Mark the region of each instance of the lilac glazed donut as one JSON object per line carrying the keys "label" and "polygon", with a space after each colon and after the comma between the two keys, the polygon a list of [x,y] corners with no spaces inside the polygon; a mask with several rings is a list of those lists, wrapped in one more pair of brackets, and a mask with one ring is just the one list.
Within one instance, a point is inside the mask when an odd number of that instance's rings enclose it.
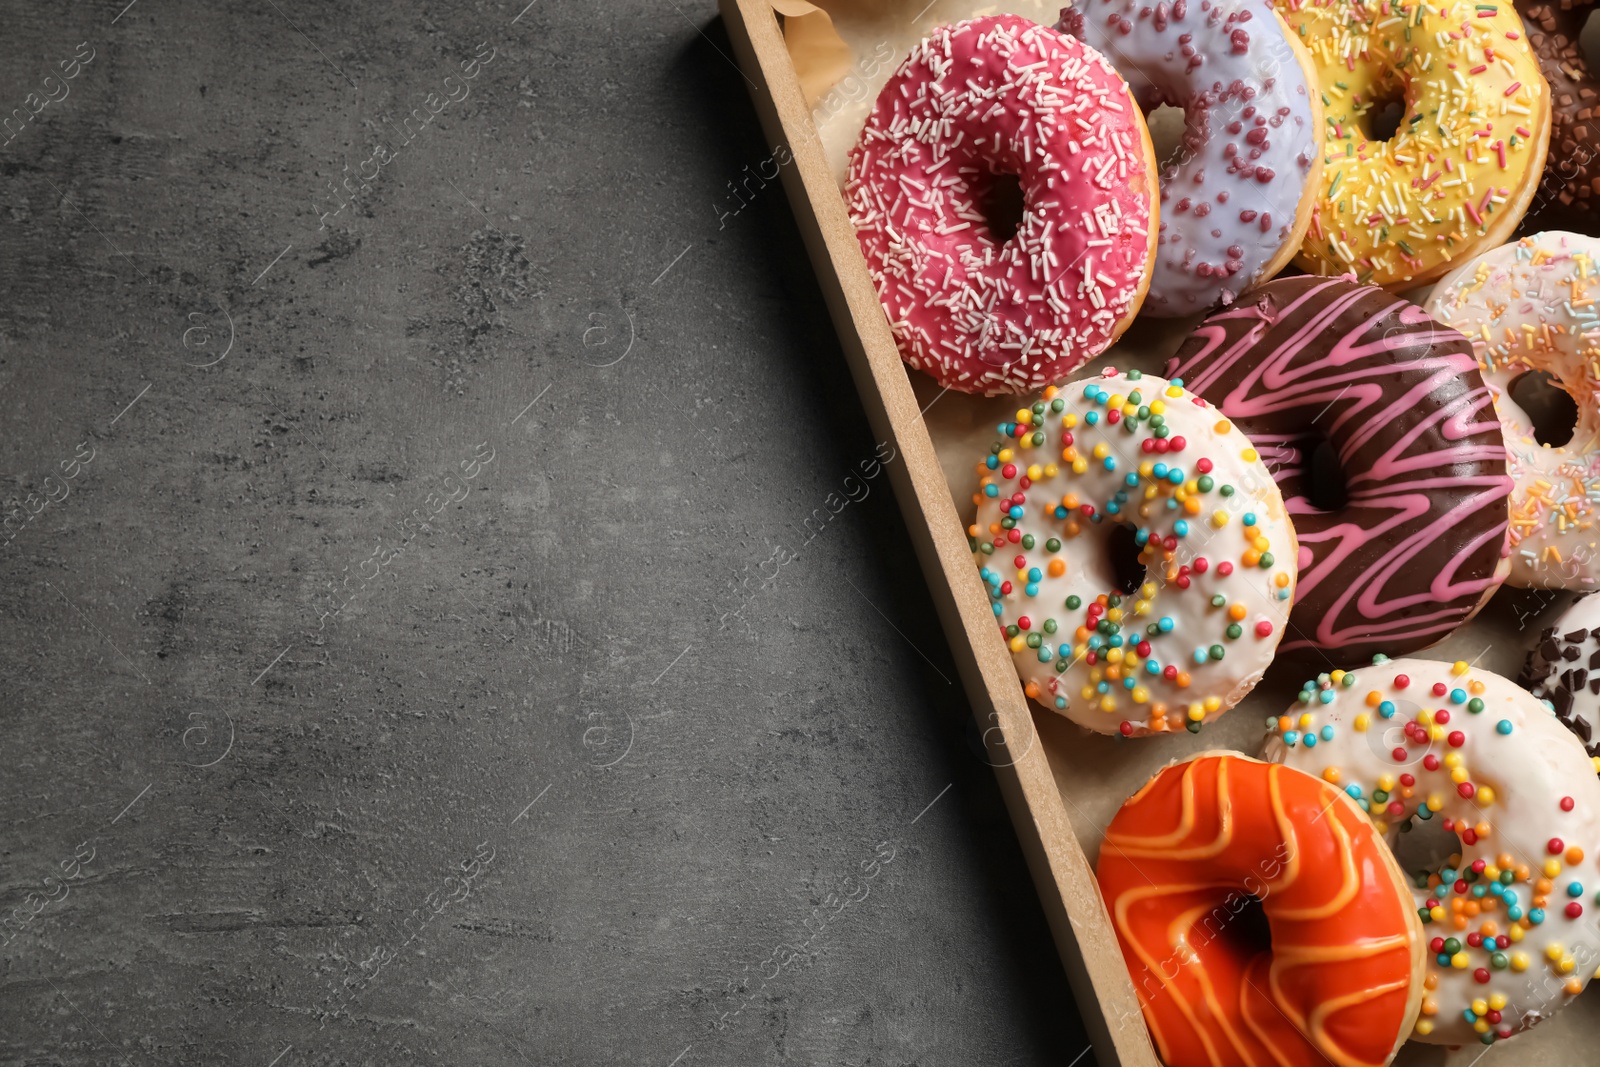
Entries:
{"label": "lilac glazed donut", "polygon": [[1322,107],[1311,87],[1309,58],[1266,0],[1180,0],[1150,4],[1142,0],[1078,0],[1063,10],[1057,28],[1100,51],[1123,76],[1145,113],[1165,103],[1185,111],[1184,143],[1176,159],[1161,164],[1158,248],[1144,313],[1161,317],[1189,315],[1229,302],[1248,287],[1271,278],[1298,252],[1317,199],[1306,192],[1320,188]]}

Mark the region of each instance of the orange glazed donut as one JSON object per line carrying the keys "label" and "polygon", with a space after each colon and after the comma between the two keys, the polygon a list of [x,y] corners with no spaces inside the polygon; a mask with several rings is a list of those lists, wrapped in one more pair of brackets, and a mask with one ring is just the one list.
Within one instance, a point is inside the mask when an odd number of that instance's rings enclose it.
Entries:
{"label": "orange glazed donut", "polygon": [[1124,804],[1107,829],[1096,872],[1149,1028],[1167,1067],[1240,1065],[1378,1067],[1388,1063],[1413,1026],[1423,989],[1424,941],[1409,889],[1388,848],[1366,817],[1340,790],[1314,776],[1231,753],[1206,753],[1162,770]]}

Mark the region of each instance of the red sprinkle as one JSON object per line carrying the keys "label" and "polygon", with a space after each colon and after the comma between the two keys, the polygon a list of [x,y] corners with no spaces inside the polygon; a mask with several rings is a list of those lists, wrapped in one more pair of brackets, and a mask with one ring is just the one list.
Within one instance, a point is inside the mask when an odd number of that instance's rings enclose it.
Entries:
{"label": "red sprinkle", "polygon": [[1395,688],[1400,689],[1404,689],[1408,687],[1410,683],[1410,678],[1406,675],[1402,674],[1396,676],[1393,682]]}
{"label": "red sprinkle", "polygon": [[1552,855],[1559,855],[1565,851],[1565,845],[1561,838],[1551,838],[1547,844],[1547,850]]}
{"label": "red sprinkle", "polygon": [[1433,695],[1443,697],[1448,691],[1448,686],[1444,683],[1440,682],[1434,684],[1431,691]]}
{"label": "red sprinkle", "polygon": [[1578,919],[1583,913],[1583,907],[1581,903],[1576,901],[1572,901],[1567,904],[1565,910],[1566,916],[1570,919]]}
{"label": "red sprinkle", "polygon": [[1272,623],[1265,621],[1261,621],[1256,624],[1255,631],[1258,637],[1263,638],[1270,636],[1273,631]]}
{"label": "red sprinkle", "polygon": [[1572,811],[1576,805],[1573,797],[1567,796],[1561,799],[1560,804],[1561,810],[1568,812]]}
{"label": "red sprinkle", "polygon": [[1465,799],[1472,799],[1476,791],[1475,786],[1470,782],[1463,782],[1458,787],[1458,794]]}

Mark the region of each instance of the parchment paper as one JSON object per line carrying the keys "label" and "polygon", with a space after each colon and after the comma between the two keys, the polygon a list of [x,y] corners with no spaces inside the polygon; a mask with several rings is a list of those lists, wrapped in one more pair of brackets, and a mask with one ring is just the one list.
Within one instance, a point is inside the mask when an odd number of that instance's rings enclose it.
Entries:
{"label": "parchment paper", "polygon": [[[916,42],[938,24],[986,14],[1013,13],[1050,25],[1058,16],[1061,0],[976,5],[967,0],[772,0],[785,17],[785,37],[829,159],[841,184],[848,154],[882,85]],[[1201,733],[1127,740],[1089,733],[1063,718],[1034,706],[1036,742],[1045,746],[1076,831],[1091,861],[1097,856],[1105,827],[1122,802],[1162,766],[1205,749],[1232,748],[1256,756],[1264,738],[1264,721],[1289,709],[1303,681],[1339,665],[1313,656],[1309,659],[1279,659],[1249,698]],[[1410,1041],[1396,1058],[1396,1067],[1519,1067],[1526,1064],[1572,1067],[1600,1063],[1600,980],[1576,1001],[1529,1033],[1491,1047],[1469,1046],[1448,1053],[1444,1048]],[[970,520],[978,478],[974,468],[996,438],[995,426],[1017,410],[1019,397],[980,398],[945,390],[919,372],[909,371],[959,514]],[[1461,659],[1514,679],[1539,632],[1573,601],[1571,593],[1502,589],[1469,625],[1419,656],[1449,662]],[[1138,320],[1119,343],[1073,377],[1089,376],[1105,366],[1159,373],[1197,320]],[[1405,294],[1422,303],[1427,288]]]}

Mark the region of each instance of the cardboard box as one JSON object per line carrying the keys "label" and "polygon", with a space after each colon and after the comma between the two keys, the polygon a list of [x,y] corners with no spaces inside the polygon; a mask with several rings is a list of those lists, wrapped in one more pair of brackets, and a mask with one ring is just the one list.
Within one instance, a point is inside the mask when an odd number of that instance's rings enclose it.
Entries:
{"label": "cardboard box", "polygon": [[[973,468],[996,437],[995,426],[1018,408],[1018,397],[978,398],[946,391],[903,365],[850,222],[838,183],[841,137],[832,129],[826,151],[812,110],[828,87],[818,70],[850,68],[808,30],[801,56],[807,83],[803,84],[780,19],[812,8],[802,0],[718,0],[737,61],[752,84],[751,94],[768,140],[783,153],[782,180],[875,437],[893,442],[899,458],[888,466],[893,487],[1101,1067],[1158,1067],[1159,1062],[1092,869],[1104,827],[1126,798],[1162,766],[1205,750],[1232,749],[1255,755],[1262,745],[1264,720],[1292,706],[1302,681],[1335,664],[1279,659],[1247,700],[1201,732],[1129,740],[1090,733],[1027,702],[971,557],[965,530],[978,480]],[[1530,643],[1573,599],[1563,592],[1502,589],[1476,620],[1420,657],[1466,661],[1514,678]],[[1441,1047],[1409,1042],[1394,1062],[1399,1066],[1592,1062],[1600,1023],[1600,998],[1590,993],[1530,1033],[1487,1049],[1477,1045],[1449,1053]],[[1078,372],[1086,375],[1108,365],[1160,373],[1189,328],[1182,320],[1139,320],[1113,349]],[[895,20],[899,0],[858,0],[886,30],[887,53],[870,94],[904,55],[904,47],[959,5],[954,0],[930,2],[913,18]],[[856,56],[879,36],[855,34]],[[849,105],[864,114],[860,97],[852,92]],[[838,11],[848,0],[821,0]]]}

